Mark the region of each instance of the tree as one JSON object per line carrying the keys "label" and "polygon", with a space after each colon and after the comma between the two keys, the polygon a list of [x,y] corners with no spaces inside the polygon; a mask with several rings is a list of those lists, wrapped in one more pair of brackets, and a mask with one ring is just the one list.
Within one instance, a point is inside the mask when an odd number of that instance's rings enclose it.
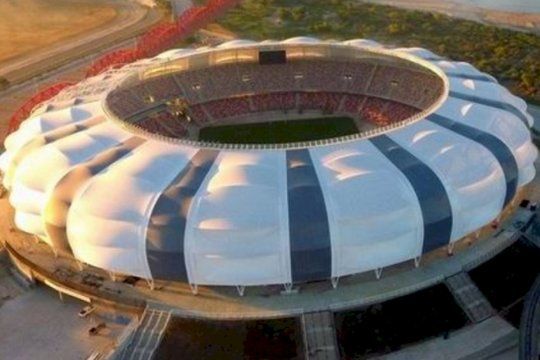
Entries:
{"label": "tree", "polygon": [[2,90],[8,88],[10,86],[10,82],[4,77],[1,77],[0,75],[0,90]]}
{"label": "tree", "polygon": [[305,8],[300,6],[299,6],[292,8],[291,13],[292,19],[295,21],[301,21],[305,16]]}

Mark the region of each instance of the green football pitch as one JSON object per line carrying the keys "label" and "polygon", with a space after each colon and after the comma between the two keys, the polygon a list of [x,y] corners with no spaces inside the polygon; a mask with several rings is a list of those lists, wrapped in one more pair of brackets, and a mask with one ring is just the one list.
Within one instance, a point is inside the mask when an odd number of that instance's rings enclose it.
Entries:
{"label": "green football pitch", "polygon": [[353,119],[348,117],[326,117],[324,118],[317,118],[260,123],[214,126],[201,129],[199,135],[199,140],[204,141],[221,143],[252,144],[261,144],[284,143],[306,141],[337,137],[358,133]]}

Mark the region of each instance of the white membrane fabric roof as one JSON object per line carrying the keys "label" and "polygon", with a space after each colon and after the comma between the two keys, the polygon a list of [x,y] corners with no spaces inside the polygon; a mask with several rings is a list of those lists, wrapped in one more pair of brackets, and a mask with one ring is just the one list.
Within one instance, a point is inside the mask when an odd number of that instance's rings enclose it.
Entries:
{"label": "white membrane fabric roof", "polygon": [[[396,53],[407,53],[429,61],[448,75],[449,95],[442,105],[425,119],[377,136],[339,143],[295,149],[214,149],[166,142],[130,132],[107,116],[100,101],[128,71],[112,71],[98,76],[113,80],[87,96],[80,95],[77,101],[51,100],[5,140],[6,151],[0,157],[4,185],[10,192],[10,201],[16,212],[15,221],[19,229],[37,236],[58,251],[66,251],[82,262],[113,272],[146,278],[181,281],[193,284],[243,286],[298,283],[335,278],[381,268],[419,257],[425,253],[458,240],[495,220],[518,190],[534,178],[537,150],[532,143],[528,127],[532,122],[524,101],[512,95],[493,78],[465,63],[446,60],[424,49],[392,49]],[[340,45],[369,49],[383,47],[370,40],[354,39]],[[190,56],[193,52],[180,49],[156,57],[162,59]],[[300,37],[283,41],[288,45],[320,43],[317,39]],[[221,46],[221,50],[254,45],[249,41],[234,41]],[[132,68],[137,69],[157,62],[147,60]],[[69,93],[77,94],[76,86]]]}

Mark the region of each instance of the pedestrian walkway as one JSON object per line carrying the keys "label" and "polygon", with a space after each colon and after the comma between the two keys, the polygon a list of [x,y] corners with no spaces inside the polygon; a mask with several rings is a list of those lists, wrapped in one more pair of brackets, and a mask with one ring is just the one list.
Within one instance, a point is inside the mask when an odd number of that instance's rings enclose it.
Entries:
{"label": "pedestrian walkway", "polygon": [[307,355],[306,358],[320,360],[333,360],[339,358],[339,352],[337,346],[334,322],[333,314],[329,311],[322,311],[318,312],[307,313],[302,316],[302,321]]}
{"label": "pedestrian walkway", "polygon": [[496,313],[495,311],[489,302],[466,272],[460,272],[460,273],[450,277],[445,280],[446,285],[458,303],[465,312],[471,321],[477,323],[483,321]]}
{"label": "pedestrian walkway", "polygon": [[446,279],[445,282],[447,286],[450,290],[457,302],[465,312],[471,321],[477,323],[486,319],[495,314],[495,311],[485,297],[471,279],[468,274],[464,272],[461,272]]}
{"label": "pedestrian walkway", "polygon": [[161,311],[159,310],[147,309],[144,314],[140,324],[129,344],[124,349],[122,353],[117,359],[120,360],[146,360],[151,359],[161,340],[169,322],[171,317],[170,312]]}

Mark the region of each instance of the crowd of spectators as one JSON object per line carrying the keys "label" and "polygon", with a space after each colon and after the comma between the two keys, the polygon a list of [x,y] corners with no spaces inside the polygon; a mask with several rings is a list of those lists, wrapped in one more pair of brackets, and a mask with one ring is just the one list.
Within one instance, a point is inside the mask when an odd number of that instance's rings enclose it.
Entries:
{"label": "crowd of spectators", "polygon": [[175,81],[173,77],[161,77],[157,78],[151,79],[144,83],[146,92],[152,97],[154,101],[158,102],[162,102],[174,97],[178,96],[178,94],[181,94],[181,90],[178,85]]}
{"label": "crowd of spectators", "polygon": [[118,116],[122,118],[127,118],[132,115],[140,111],[144,106],[138,98],[129,90],[119,89],[121,90],[114,91],[110,94],[107,99],[107,103],[110,109]]}
{"label": "crowd of spectators", "polygon": [[299,98],[299,103],[298,105],[299,109],[313,109],[320,110],[324,113],[328,113],[331,114],[337,111],[341,101],[344,95],[339,93],[323,92],[302,92],[298,94]]}
{"label": "crowd of spectators", "polygon": [[186,125],[186,119],[176,116],[165,110],[143,117],[135,124],[138,126],[152,133],[165,135],[176,138],[182,138],[186,136],[188,132]]}
{"label": "crowd of spectators", "polygon": [[188,111],[190,116],[192,120],[196,121],[197,125],[203,126],[208,123],[209,123],[211,119],[208,116],[205,110],[204,105],[205,104],[197,104],[189,107]]}
{"label": "crowd of spectators", "polygon": [[278,93],[236,97],[202,103],[190,108],[192,119],[196,124],[202,127],[211,122],[239,116],[276,111],[287,113],[296,112],[300,114],[306,111],[318,111],[323,114],[336,114],[347,115],[363,119],[377,126],[385,126],[391,123],[403,120],[413,115],[419,111],[417,108],[394,101],[368,96],[326,92],[281,92]]}
{"label": "crowd of spectators", "polygon": [[240,96],[242,97],[237,97],[226,99],[211,101],[204,104],[204,106],[208,114],[214,119],[227,118],[234,116],[244,115],[251,112],[249,101],[247,96]]}
{"label": "crowd of spectators", "polygon": [[333,93],[346,93],[371,96],[394,100],[413,106],[419,106],[424,99],[433,100],[440,92],[443,83],[433,74],[414,69],[364,62],[309,60],[276,65],[261,65],[253,63],[236,63],[185,71],[170,75],[144,80],[144,86],[134,87],[134,92],[141,92],[140,98],[147,98],[150,94],[157,102],[180,96],[192,104],[244,95],[298,91],[310,92],[323,91]]}
{"label": "crowd of spectators", "polygon": [[263,112],[274,111],[287,111],[296,108],[296,97],[294,92],[280,92],[274,93],[259,94],[251,96],[251,100],[255,111]]}
{"label": "crowd of spectators", "polygon": [[[110,109],[121,117],[128,119],[153,107],[165,104],[172,99],[183,99],[188,105],[187,113],[197,126],[203,126],[217,120],[250,114],[274,111],[285,112],[315,110],[325,114],[346,114],[359,117],[377,126],[382,126],[402,120],[427,107],[439,96],[443,83],[433,74],[416,69],[380,63],[320,60],[297,60],[286,64],[262,65],[255,63],[236,63],[180,72],[175,74],[152,78],[126,89],[121,87],[110,94],[107,100]],[[151,117],[138,124],[158,133],[158,128],[177,137],[186,133],[185,126],[170,120],[171,112]],[[165,125],[160,127],[157,121],[162,121]]]}

